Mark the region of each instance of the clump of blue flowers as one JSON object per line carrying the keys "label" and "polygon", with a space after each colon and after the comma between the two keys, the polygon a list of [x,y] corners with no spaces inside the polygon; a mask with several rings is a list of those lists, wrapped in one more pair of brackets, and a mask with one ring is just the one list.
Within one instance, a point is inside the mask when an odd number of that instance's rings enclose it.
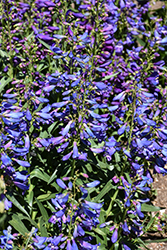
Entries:
{"label": "clump of blue flowers", "polygon": [[[52,203],[55,207],[55,211],[49,220],[49,222],[55,225],[56,232],[59,231],[61,236],[57,236],[57,244],[61,248],[66,246],[68,250],[69,249],[87,249],[88,247],[91,249],[97,249],[98,244],[92,246],[91,242],[93,238],[87,234],[87,231],[92,231],[93,228],[96,228],[99,223],[99,219],[100,211],[102,207],[103,203],[97,203],[90,201],[86,200],[88,193],[88,188],[92,187],[96,187],[99,183],[99,181],[95,181],[82,185],[77,184],[80,174],[76,173],[75,177],[70,177],[72,178],[65,177],[64,180],[69,181],[66,185],[63,180],[59,179],[56,180],[57,184],[64,190],[62,193],[57,194],[55,199],[52,199]],[[54,246],[55,239],[51,242]]]}
{"label": "clump of blue flowers", "polygon": [[24,1],[2,0],[0,8],[0,69],[2,73],[0,77],[0,219],[0,248],[5,249],[42,249],[46,250],[57,249],[78,250],[93,249],[132,249],[143,244],[141,237],[149,228],[150,213],[153,208],[150,197],[151,187],[155,173],[166,175],[167,147],[167,106],[166,57],[164,51],[167,45],[166,5],[159,11],[150,11],[151,5],[150,1],[99,0],[50,0],[46,1],[40,0]]}

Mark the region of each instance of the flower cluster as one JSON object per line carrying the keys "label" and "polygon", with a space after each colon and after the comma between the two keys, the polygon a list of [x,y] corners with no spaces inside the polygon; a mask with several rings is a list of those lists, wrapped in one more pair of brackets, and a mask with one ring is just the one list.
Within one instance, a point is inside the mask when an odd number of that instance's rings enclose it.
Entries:
{"label": "flower cluster", "polygon": [[[0,195],[0,213],[5,215],[2,228],[4,235],[0,236],[2,249],[13,249],[16,234],[12,236],[10,230],[6,231],[8,221],[20,235],[25,236],[23,231],[31,231],[29,223],[39,229],[32,232],[25,244],[21,238],[17,246],[26,250],[29,245],[33,249],[63,249],[72,250],[97,249],[101,243],[102,249],[114,248],[114,244],[119,244],[125,249],[129,249],[144,232],[144,217],[143,204],[150,202],[148,195],[153,178],[152,173],[166,174],[167,148],[167,88],[164,50],[167,43],[167,27],[164,20],[159,16],[159,12],[149,11],[150,3],[139,5],[136,1],[94,0],[69,1],[57,0],[35,0],[23,2],[8,0],[2,2],[0,13],[0,67],[2,72],[0,79],[1,104],[0,109],[0,158],[1,162]],[[6,209],[19,217],[20,229],[16,222],[16,217],[7,214]],[[92,182],[85,183],[82,178],[88,174]]]}

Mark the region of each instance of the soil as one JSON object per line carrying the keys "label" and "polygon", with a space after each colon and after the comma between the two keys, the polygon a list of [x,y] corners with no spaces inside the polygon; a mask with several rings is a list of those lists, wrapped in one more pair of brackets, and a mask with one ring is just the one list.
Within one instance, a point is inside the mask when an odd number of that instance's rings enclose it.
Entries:
{"label": "soil", "polygon": [[[152,202],[154,206],[157,206],[162,208],[160,211],[160,215],[161,217],[164,213],[165,214],[167,215],[167,176],[157,175],[159,174],[157,174],[154,179],[153,188],[156,192],[156,199]],[[151,243],[147,245],[146,246],[151,250],[167,250],[167,240],[165,243],[165,241],[167,238],[167,233],[163,233],[163,234],[159,232],[160,233],[147,233],[147,235],[144,235],[143,240],[147,241],[152,240],[159,240],[163,242],[157,243]],[[146,250],[146,248],[141,248],[141,250]]]}

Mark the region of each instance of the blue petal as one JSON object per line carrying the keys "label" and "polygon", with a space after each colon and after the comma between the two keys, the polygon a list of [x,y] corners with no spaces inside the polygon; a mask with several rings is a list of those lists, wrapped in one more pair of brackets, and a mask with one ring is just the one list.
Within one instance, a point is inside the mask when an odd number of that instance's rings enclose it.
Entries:
{"label": "blue petal", "polygon": [[86,184],[85,186],[91,188],[91,187],[95,187],[100,184],[100,181],[96,180],[92,182]]}
{"label": "blue petal", "polygon": [[67,189],[67,187],[64,182],[60,179],[57,179],[56,181],[59,186],[64,189]]}
{"label": "blue petal", "polygon": [[104,205],[100,203],[88,202],[90,201],[85,201],[86,204],[91,208],[97,210],[102,209],[100,208]]}
{"label": "blue petal", "polygon": [[114,229],[116,230],[114,231],[112,236],[111,239],[112,243],[115,243],[117,241],[118,237],[118,229]]}

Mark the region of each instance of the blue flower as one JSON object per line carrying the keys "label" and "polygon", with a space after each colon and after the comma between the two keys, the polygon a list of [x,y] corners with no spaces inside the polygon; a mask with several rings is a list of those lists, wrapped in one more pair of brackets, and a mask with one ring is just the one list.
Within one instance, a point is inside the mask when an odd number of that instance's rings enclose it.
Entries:
{"label": "blue flower", "polygon": [[117,241],[118,237],[118,229],[116,228],[113,233],[111,239],[112,243],[115,243]]}

